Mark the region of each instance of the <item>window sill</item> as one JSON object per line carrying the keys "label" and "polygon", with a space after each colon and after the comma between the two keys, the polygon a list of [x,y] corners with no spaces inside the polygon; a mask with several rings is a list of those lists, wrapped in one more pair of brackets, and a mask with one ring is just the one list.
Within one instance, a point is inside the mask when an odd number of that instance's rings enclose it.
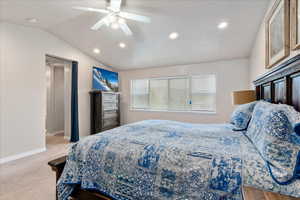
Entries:
{"label": "window sill", "polygon": [[193,111],[184,111],[168,110],[156,110],[140,109],[129,109],[130,112],[158,112],[173,113],[187,113],[198,114],[202,114],[215,115],[218,113],[215,111],[195,111],[197,110]]}

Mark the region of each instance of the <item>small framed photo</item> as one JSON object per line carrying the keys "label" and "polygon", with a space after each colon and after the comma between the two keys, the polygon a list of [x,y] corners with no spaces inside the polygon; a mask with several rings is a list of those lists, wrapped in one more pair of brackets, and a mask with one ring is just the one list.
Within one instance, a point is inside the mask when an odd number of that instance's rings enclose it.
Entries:
{"label": "small framed photo", "polygon": [[270,68],[272,67],[285,58],[290,54],[290,17],[289,13],[290,7],[289,0],[277,0],[274,5],[270,13],[267,18],[266,23],[266,68]]}
{"label": "small framed photo", "polygon": [[300,49],[300,0],[291,0],[291,36],[291,49],[294,50]]}

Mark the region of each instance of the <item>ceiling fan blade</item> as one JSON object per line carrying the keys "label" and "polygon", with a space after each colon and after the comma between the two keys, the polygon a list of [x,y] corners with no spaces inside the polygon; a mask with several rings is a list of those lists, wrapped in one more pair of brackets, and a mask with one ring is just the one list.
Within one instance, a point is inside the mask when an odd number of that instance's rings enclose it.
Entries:
{"label": "ceiling fan blade", "polygon": [[101,26],[102,26],[106,24],[106,19],[102,19],[101,20],[100,19],[97,23],[90,28],[93,30],[97,30],[101,28]]}
{"label": "ceiling fan blade", "polygon": [[103,9],[89,8],[87,7],[73,7],[73,9],[87,11],[93,12],[97,12],[106,14],[110,13],[108,12],[110,11]]}
{"label": "ceiling fan blade", "polygon": [[122,0],[110,0],[110,7],[113,11],[118,12],[119,12],[121,8]]}
{"label": "ceiling fan blade", "polygon": [[119,15],[120,17],[128,19],[142,22],[146,23],[150,23],[151,21],[152,20],[148,17],[139,15],[126,12],[120,12]]}
{"label": "ceiling fan blade", "polygon": [[109,24],[109,20],[111,17],[112,16],[116,14],[112,13],[110,14],[109,14],[100,20],[94,25],[90,28],[93,30],[97,30],[102,26],[106,24],[107,25]]}
{"label": "ceiling fan blade", "polygon": [[133,34],[132,32],[126,23],[120,23],[120,27],[125,34],[129,36]]}

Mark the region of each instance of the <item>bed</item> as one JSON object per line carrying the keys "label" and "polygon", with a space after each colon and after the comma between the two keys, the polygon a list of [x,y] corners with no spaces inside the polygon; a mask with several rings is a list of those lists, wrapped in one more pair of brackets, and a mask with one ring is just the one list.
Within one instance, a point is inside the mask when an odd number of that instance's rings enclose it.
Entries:
{"label": "bed", "polygon": [[[71,196],[81,199],[116,199],[120,200],[135,199],[184,199],[239,200],[243,199],[241,189],[243,184],[296,197],[300,197],[300,185],[299,180],[285,181],[277,180],[274,174],[270,173],[270,169],[276,170],[273,165],[269,166],[259,150],[248,135],[249,130],[234,130],[231,124],[219,124],[209,125],[193,124],[159,120],[149,120],[127,125],[88,137],[73,145],[67,158],[60,158],[49,163],[57,173],[57,196],[59,200],[65,200]],[[257,79],[254,83],[257,91],[257,99],[277,103],[292,105],[298,110],[300,109],[300,56],[296,56]]]}

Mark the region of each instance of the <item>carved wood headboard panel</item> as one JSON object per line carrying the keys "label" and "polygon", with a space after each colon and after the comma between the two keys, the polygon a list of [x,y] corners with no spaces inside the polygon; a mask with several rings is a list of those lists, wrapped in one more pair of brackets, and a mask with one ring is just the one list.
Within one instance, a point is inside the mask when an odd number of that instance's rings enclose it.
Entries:
{"label": "carved wood headboard panel", "polygon": [[274,103],[282,103],[291,105],[295,107],[300,112],[300,54],[274,68],[254,81],[254,83],[256,90],[257,99],[260,100],[262,99]]}

